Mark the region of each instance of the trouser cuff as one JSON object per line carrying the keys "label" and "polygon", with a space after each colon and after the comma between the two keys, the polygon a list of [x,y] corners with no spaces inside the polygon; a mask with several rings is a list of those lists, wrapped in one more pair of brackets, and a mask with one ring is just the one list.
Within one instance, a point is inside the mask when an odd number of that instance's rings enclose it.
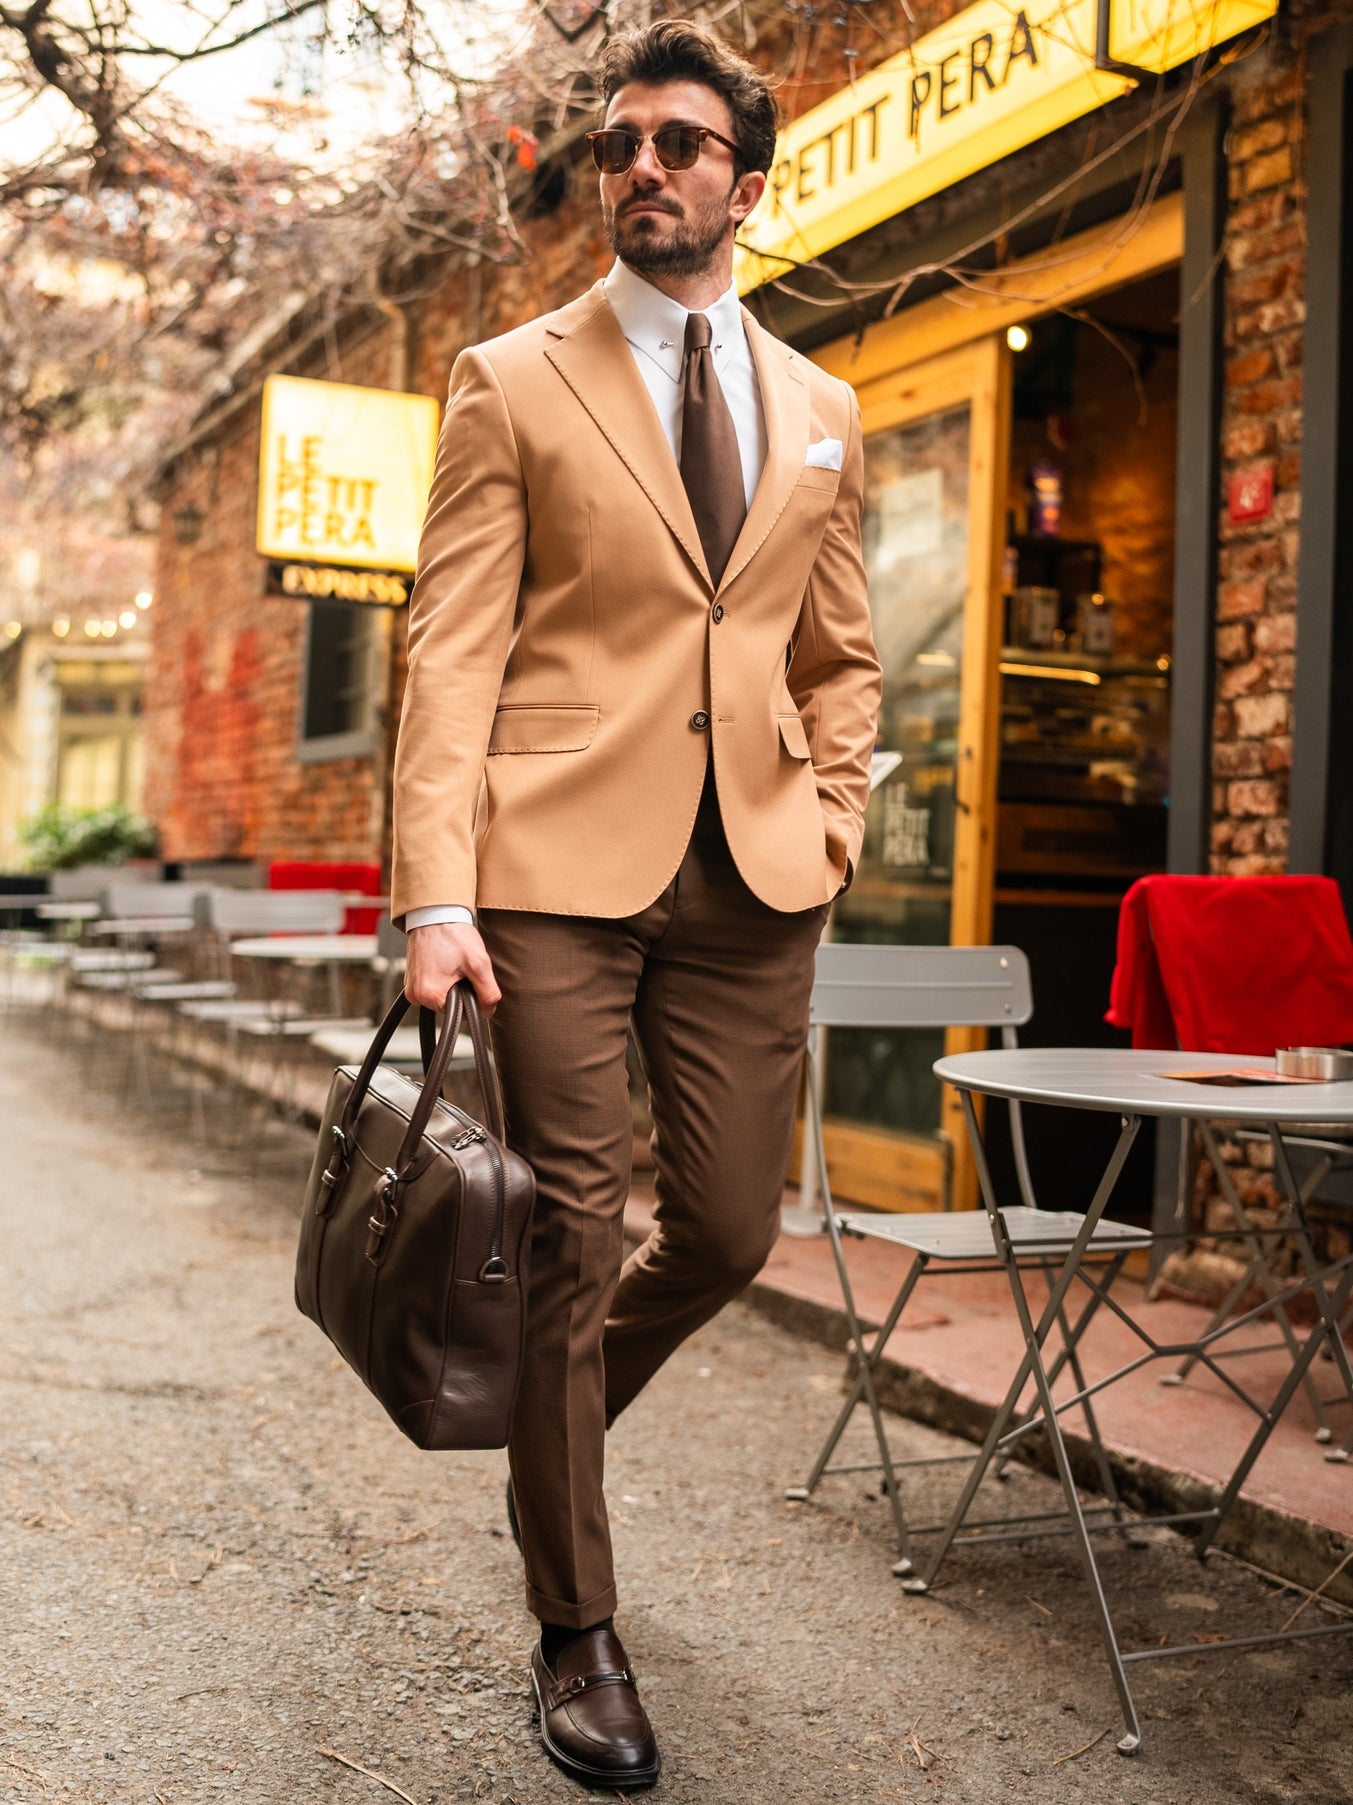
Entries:
{"label": "trouser cuff", "polygon": [[528,1609],[541,1621],[567,1628],[585,1629],[613,1615],[617,1605],[617,1593],[613,1584],[580,1603],[553,1598],[539,1591],[527,1582],[525,1592]]}

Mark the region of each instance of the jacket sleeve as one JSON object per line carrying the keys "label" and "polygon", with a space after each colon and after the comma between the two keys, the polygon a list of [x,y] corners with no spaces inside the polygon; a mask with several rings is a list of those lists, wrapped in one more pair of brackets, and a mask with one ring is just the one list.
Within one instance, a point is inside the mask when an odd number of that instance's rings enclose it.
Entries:
{"label": "jacket sleeve", "polygon": [[850,422],[837,497],[809,581],[795,633],[786,682],[806,728],[825,822],[828,857],[843,884],[850,880],[859,857],[881,698],[881,670],[874,642],[862,552],[863,450],[858,401],[848,389]]}
{"label": "jacket sleeve", "polygon": [[409,909],[455,901],[472,907],[476,901],[475,814],[497,701],[511,645],[526,549],[527,516],[525,484],[509,411],[495,372],[481,350],[464,350],[453,367],[409,613],[408,668],[394,768],[391,914],[397,924]]}

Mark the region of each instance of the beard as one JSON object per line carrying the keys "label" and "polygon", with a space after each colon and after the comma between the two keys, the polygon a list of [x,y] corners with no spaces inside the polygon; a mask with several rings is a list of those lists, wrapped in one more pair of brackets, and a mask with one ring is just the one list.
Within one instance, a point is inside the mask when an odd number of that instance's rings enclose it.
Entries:
{"label": "beard", "polygon": [[726,202],[713,204],[690,216],[673,202],[647,197],[645,203],[662,209],[681,222],[671,229],[664,229],[652,215],[629,216],[629,209],[638,203],[633,199],[617,210],[605,214],[603,224],[611,251],[640,275],[696,276],[706,271],[732,228]]}

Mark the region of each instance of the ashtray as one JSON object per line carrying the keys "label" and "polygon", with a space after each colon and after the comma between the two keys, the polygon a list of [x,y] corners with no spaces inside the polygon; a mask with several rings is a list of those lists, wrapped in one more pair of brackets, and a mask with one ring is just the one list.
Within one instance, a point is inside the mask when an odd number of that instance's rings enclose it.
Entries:
{"label": "ashtray", "polygon": [[1353,1079],[1353,1052],[1339,1048],[1309,1047],[1294,1047],[1277,1050],[1275,1061],[1278,1074],[1289,1077],[1328,1081]]}

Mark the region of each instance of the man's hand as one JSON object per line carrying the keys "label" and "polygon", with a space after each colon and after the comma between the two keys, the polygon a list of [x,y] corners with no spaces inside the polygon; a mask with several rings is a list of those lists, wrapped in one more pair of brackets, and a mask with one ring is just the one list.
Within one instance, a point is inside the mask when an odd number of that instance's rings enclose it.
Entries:
{"label": "man's hand", "polygon": [[405,993],[411,1003],[439,1010],[444,1006],[448,992],[462,977],[470,979],[482,1013],[489,1016],[502,998],[485,945],[476,926],[458,923],[436,923],[412,929],[407,938]]}

